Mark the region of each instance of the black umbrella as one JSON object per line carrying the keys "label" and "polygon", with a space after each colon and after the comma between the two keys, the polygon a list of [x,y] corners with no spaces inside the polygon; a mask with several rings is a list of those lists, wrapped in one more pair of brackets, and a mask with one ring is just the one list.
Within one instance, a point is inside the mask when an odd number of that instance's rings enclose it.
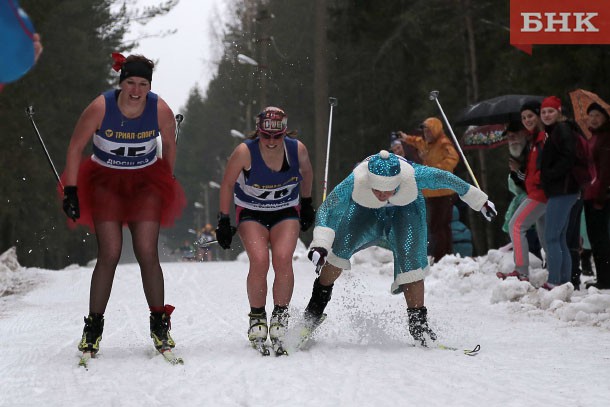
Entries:
{"label": "black umbrella", "polygon": [[455,125],[479,125],[508,123],[512,121],[520,121],[520,108],[525,102],[534,100],[541,102],[545,96],[525,95],[505,95],[478,102],[463,110],[455,122]]}

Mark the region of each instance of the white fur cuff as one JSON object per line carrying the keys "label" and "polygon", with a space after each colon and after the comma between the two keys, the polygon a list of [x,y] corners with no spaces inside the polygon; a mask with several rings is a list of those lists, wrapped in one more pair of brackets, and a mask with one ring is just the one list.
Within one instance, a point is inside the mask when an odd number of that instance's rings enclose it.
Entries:
{"label": "white fur cuff", "polygon": [[482,191],[474,186],[470,186],[470,187],[466,194],[460,197],[463,201],[469,205],[473,210],[480,211],[483,206],[488,200],[488,196]]}
{"label": "white fur cuff", "polygon": [[350,260],[345,259],[341,258],[336,255],[331,251],[330,250],[327,258],[327,262],[332,265],[343,270],[350,270],[351,268],[351,264]]}
{"label": "white fur cuff", "polygon": [[330,254],[335,237],[335,231],[329,227],[315,226],[313,233],[313,239],[310,245],[310,248],[317,247],[321,247],[326,249]]}
{"label": "white fur cuff", "polygon": [[395,279],[391,286],[391,294],[398,294],[402,293],[401,285],[416,282],[424,279],[426,275],[429,271],[429,266],[424,267],[426,268],[421,269],[411,270],[411,271],[398,274]]}

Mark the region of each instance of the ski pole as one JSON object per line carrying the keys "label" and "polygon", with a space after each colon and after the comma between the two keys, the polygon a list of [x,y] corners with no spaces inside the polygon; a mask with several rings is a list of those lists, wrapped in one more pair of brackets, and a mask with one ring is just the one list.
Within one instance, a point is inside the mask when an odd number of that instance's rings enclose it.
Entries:
{"label": "ski pole", "polygon": [[460,154],[461,158],[462,158],[471,177],[476,187],[480,189],[480,187],[476,178],[463,152],[458,141],[448,120],[444,112],[438,99],[439,91],[431,91],[429,97],[430,100],[434,100],[438,107],[449,130],[455,145]]}
{"label": "ski pole", "polygon": [[176,123],[175,139],[175,143],[178,144],[178,139],[180,132],[180,126],[184,118],[185,117],[181,114],[177,114],[175,117]]}
{"label": "ski pole", "polygon": [[202,248],[206,248],[214,244],[218,244],[218,240],[205,241],[201,241],[201,238],[195,241],[195,243],[198,247]]}
{"label": "ski pole", "polygon": [[45,153],[47,160],[50,165],[57,180],[63,191],[64,186],[60,179],[60,178],[52,160],[44,142],[33,118],[34,112],[33,106],[31,105],[25,108],[26,113],[29,118],[34,129]]}
{"label": "ski pole", "polygon": [[333,115],[333,107],[338,105],[338,101],[337,98],[329,97],[330,111],[329,124],[327,142],[327,148],[325,165],[325,169],[323,185],[323,192],[322,201],[326,200],[327,185],[328,175],[329,159],[331,140],[331,134]]}

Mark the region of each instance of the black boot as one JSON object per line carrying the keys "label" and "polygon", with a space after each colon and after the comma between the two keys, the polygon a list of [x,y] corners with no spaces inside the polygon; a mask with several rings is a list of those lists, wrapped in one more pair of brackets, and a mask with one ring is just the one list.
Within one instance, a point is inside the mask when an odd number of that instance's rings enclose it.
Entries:
{"label": "black boot", "polygon": [[169,312],[151,312],[150,317],[150,335],[153,340],[155,348],[158,350],[174,348],[175,347],[175,343],[169,332],[171,328],[171,320],[170,315],[173,310],[173,306]]}
{"label": "black boot", "polygon": [[572,262],[571,281],[573,285],[575,290],[580,290],[580,285],[581,283],[580,278],[582,271],[579,266],[580,266],[580,253],[576,250],[570,250],[571,258]]}
{"label": "black boot", "polygon": [[409,331],[413,338],[423,346],[426,347],[427,345],[427,338],[434,342],[437,338],[436,334],[432,331],[428,325],[427,318],[427,310],[425,306],[418,308],[411,308],[407,309],[409,320]]}
{"label": "black boot", "polygon": [[102,338],[104,322],[103,314],[93,313],[84,318],[85,325],[83,331],[82,338],[78,346],[79,351],[85,351],[95,353],[99,352],[99,344]]}
{"label": "black boot", "polygon": [[305,319],[315,321],[319,319],[323,315],[324,310],[331,298],[333,287],[333,285],[328,286],[324,286],[320,284],[318,277],[314,282],[312,293],[312,296],[305,310]]}
{"label": "black boot", "polygon": [[580,255],[581,266],[582,270],[582,275],[589,276],[593,276],[594,274],[593,272],[591,259],[592,257],[592,251],[589,249],[583,249]]}

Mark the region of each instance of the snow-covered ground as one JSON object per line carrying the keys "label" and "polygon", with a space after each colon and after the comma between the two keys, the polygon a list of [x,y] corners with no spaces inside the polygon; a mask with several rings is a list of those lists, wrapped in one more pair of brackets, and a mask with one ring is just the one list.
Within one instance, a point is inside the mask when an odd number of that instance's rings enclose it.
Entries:
{"label": "snow-covered ground", "polygon": [[[548,292],[524,282],[497,280],[496,271],[512,271],[511,253],[496,251],[476,259],[448,256],[434,266],[426,282],[426,300],[431,324],[443,344],[465,349],[481,344],[481,352],[472,358],[457,351],[415,348],[407,330],[406,307],[402,296],[390,296],[391,258],[386,250],[372,248],[355,255],[354,266],[339,279],[327,310],[328,316],[311,348],[285,357],[262,357],[249,347],[246,335],[248,305],[244,286],[248,267],[243,255],[236,262],[186,263],[164,263],[167,302],[178,307],[172,317],[172,334],[177,343],[176,352],[186,360],[183,366],[171,366],[154,352],[148,333],[148,313],[137,265],[119,265],[105,318],[106,323],[99,357],[92,361],[88,371],[79,367],[77,346],[87,308],[91,267],[71,267],[58,271],[20,267],[12,250],[0,256],[0,406],[365,406],[607,406],[610,401],[610,291],[574,291],[570,284]],[[298,316],[308,301],[315,276],[312,266],[306,261],[304,247],[300,246],[295,257],[295,288],[291,311]],[[533,273],[544,279],[544,269]]]}

